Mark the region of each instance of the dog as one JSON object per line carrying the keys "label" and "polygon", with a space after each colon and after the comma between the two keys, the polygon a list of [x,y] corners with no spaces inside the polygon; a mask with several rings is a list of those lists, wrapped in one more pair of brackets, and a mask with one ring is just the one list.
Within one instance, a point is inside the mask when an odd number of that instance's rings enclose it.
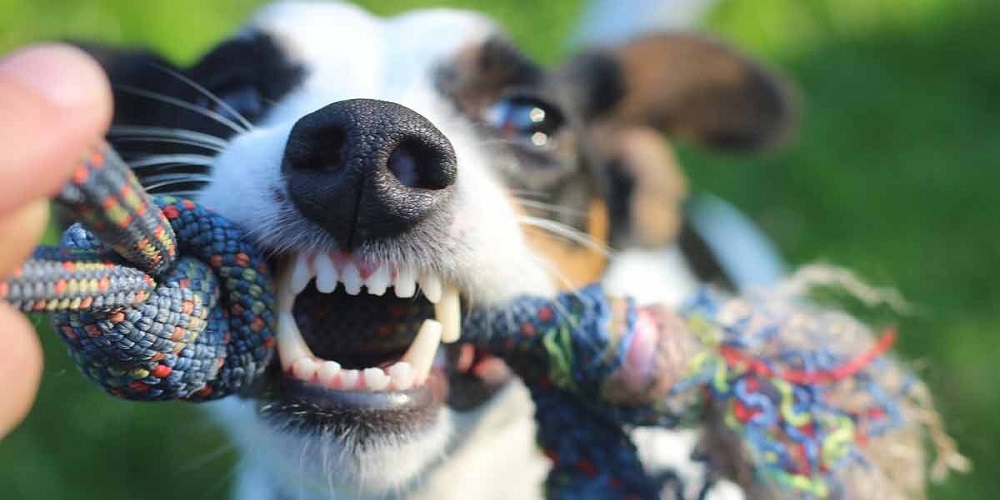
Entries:
{"label": "dog", "polygon": [[[245,228],[271,258],[279,280],[277,358],[261,385],[239,397],[209,405],[245,455],[235,495],[241,499],[318,498],[539,498],[548,464],[535,448],[531,398],[500,360],[461,343],[461,318],[468,309],[493,307],[521,294],[546,296],[603,280],[615,291],[673,304],[703,282],[731,288],[732,278],[685,218],[686,180],[665,137],[734,152],[762,150],[781,144],[795,128],[795,111],[788,84],[754,61],[717,42],[689,34],[648,34],[622,44],[585,50],[553,68],[545,68],[521,53],[492,20],[473,12],[435,8],[382,19],[346,3],[289,3],[266,6],[241,30],[189,67],[178,67],[150,51],[86,47],[103,65],[116,89],[116,114],[109,138],[150,192],[192,197]],[[691,457],[696,435],[664,434],[639,438],[659,451],[640,450],[650,469],[692,479],[682,490],[688,496],[740,498],[740,489]]]}

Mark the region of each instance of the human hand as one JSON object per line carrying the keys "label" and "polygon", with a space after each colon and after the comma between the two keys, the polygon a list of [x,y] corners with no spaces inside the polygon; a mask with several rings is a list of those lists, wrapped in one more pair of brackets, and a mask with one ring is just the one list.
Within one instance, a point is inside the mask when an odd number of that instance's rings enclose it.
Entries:
{"label": "human hand", "polygon": [[[67,180],[89,146],[102,137],[111,120],[112,100],[109,85],[99,65],[80,50],[65,45],[45,44],[18,50],[0,60],[0,279],[6,278],[29,254],[43,233],[48,215],[48,198],[55,194]],[[0,439],[12,430],[26,415],[34,399],[40,378],[42,365],[41,347],[30,323],[8,304],[0,302]]]}

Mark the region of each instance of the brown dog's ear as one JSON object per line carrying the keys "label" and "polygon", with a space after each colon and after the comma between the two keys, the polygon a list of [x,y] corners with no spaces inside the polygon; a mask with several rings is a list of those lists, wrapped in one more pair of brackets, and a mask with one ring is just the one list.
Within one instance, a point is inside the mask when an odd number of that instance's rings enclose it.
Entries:
{"label": "brown dog's ear", "polygon": [[719,43],[692,34],[660,34],[643,37],[618,47],[581,54],[561,71],[562,80],[570,84],[584,119],[616,122],[620,125],[641,125],[656,128],[671,136],[691,140],[718,149],[741,150],[767,148],[778,144],[791,135],[797,121],[790,86],[754,61]]}

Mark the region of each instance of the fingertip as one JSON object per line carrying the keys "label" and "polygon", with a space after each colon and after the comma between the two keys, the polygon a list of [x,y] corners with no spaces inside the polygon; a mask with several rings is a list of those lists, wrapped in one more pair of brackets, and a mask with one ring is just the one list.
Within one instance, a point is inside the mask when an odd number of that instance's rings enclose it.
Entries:
{"label": "fingertip", "polygon": [[91,128],[102,130],[107,128],[112,117],[113,97],[107,77],[98,62],[81,49],[64,43],[41,43],[14,51],[0,61],[0,79],[5,77],[19,82],[32,91],[36,92],[49,104],[67,113],[87,112],[83,115],[91,121]]}
{"label": "fingertip", "polygon": [[54,195],[68,178],[90,147],[102,139],[111,121],[113,109],[111,89],[104,72],[96,61],[80,49],[64,44],[49,43],[37,45],[18,50],[0,60],[0,109],[5,110],[0,116],[0,186],[0,214],[32,199]]}
{"label": "fingertip", "polygon": [[44,199],[38,199],[21,206],[16,209],[0,215],[0,260],[0,280],[4,279],[18,267],[24,259],[28,257],[40,240],[48,221],[49,207],[48,201]]}
{"label": "fingertip", "polygon": [[0,302],[0,339],[4,347],[0,351],[0,439],[11,431],[27,416],[34,401],[41,378],[43,362],[42,349],[34,329],[28,320],[6,303]]}

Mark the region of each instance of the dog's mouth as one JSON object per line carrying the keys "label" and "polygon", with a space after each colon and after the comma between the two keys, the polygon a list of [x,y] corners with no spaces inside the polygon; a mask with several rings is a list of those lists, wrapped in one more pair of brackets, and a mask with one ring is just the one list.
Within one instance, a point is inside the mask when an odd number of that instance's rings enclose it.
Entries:
{"label": "dog's mouth", "polygon": [[364,420],[370,431],[398,432],[431,424],[434,411],[446,403],[457,409],[469,409],[485,401],[511,377],[503,362],[458,341],[461,335],[463,303],[459,288],[433,272],[410,265],[381,262],[344,253],[285,254],[276,263],[278,281],[277,336],[277,359],[260,394],[262,414],[297,423],[300,427],[355,428]]}

